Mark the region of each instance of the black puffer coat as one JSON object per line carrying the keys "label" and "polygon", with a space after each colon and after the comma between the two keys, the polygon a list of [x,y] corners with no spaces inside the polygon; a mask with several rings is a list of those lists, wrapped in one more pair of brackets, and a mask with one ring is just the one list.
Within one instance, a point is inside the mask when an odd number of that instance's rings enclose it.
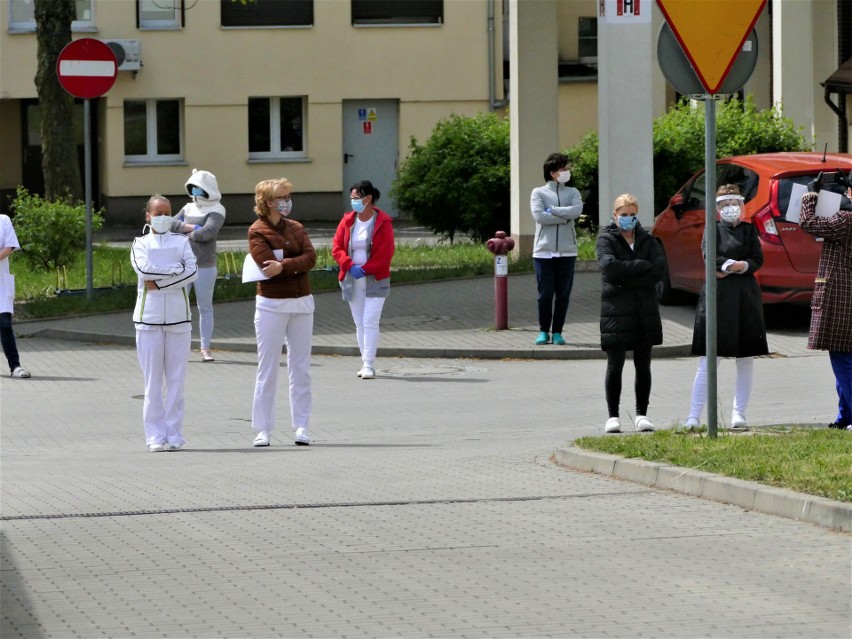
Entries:
{"label": "black puffer coat", "polygon": [[664,258],[656,240],[637,223],[634,246],[632,250],[614,223],[610,223],[598,236],[596,244],[596,257],[602,273],[601,312],[600,322],[602,350],[624,349],[631,350],[637,345],[658,345],[663,343],[662,327],[655,287],[663,275],[665,267]]}

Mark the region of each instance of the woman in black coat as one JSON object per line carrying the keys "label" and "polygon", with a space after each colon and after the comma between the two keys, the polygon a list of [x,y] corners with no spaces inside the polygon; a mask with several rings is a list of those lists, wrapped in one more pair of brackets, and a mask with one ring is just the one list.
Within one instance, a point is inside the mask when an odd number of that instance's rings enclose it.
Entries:
{"label": "woman in black coat", "polygon": [[[717,244],[716,267],[717,289],[717,356],[736,358],[737,374],[731,425],[733,429],[746,429],[746,410],[751,392],[753,379],[753,356],[768,354],[768,348],[760,287],[753,274],[764,264],[758,233],[752,224],[741,222],[744,200],[737,186],[728,184],[717,189],[716,208],[721,219],[715,225]],[[693,354],[701,356],[692,391],[690,414],[686,422],[687,427],[698,427],[707,396],[706,327],[706,284],[702,288],[696,313],[692,349]],[[706,258],[705,239],[702,243],[702,250]]]}
{"label": "woman in black coat", "polygon": [[632,349],[635,371],[636,413],[633,426],[640,431],[654,431],[654,426],[646,416],[651,388],[651,374],[650,367],[652,346],[662,344],[662,327],[656,293],[656,284],[661,279],[665,267],[664,258],[656,241],[637,221],[638,203],[634,195],[624,194],[615,199],[612,222],[601,231],[596,243],[596,256],[602,272],[601,313],[601,347],[607,354],[605,389],[609,417],[605,425],[605,433],[620,432],[619,407],[622,383],[622,373],[627,351]]}

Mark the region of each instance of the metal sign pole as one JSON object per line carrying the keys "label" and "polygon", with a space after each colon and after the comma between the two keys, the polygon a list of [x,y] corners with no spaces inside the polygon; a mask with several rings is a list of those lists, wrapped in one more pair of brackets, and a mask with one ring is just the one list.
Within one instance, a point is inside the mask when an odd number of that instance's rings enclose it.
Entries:
{"label": "metal sign pole", "polygon": [[714,95],[705,95],[705,240],[706,258],[705,262],[706,324],[707,390],[708,425],[708,436],[714,439],[717,435],[717,298],[716,259],[717,250],[715,217],[716,213],[715,195],[716,191],[716,129],[715,114],[716,104]]}
{"label": "metal sign pole", "polygon": [[90,103],[90,99],[84,99],[84,152],[85,176],[86,233],[86,294],[88,302],[93,299],[93,266],[92,229],[93,224],[92,215],[91,170],[91,166]]}

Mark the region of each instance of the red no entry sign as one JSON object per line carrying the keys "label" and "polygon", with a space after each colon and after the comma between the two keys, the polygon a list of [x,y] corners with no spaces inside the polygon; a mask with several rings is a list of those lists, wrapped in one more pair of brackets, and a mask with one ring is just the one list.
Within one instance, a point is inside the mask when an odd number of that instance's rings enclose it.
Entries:
{"label": "red no entry sign", "polygon": [[117,73],[117,67],[115,55],[110,47],[99,40],[91,38],[82,38],[72,42],[63,48],[57,60],[57,73],[58,79],[63,88],[75,97],[83,99],[97,98],[106,93],[114,84]]}

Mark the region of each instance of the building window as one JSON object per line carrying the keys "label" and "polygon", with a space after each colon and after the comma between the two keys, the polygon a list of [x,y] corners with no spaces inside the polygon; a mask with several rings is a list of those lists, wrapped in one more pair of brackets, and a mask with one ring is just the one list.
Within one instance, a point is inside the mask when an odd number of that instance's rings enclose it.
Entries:
{"label": "building window", "polygon": [[352,25],[410,25],[443,24],[443,0],[351,0]]}
{"label": "building window", "polygon": [[182,141],[183,137],[182,114],[181,101],[175,99],[124,100],[124,149],[125,161],[143,163],[180,161],[183,157]]}
{"label": "building window", "polygon": [[586,64],[591,63],[596,63],[598,54],[597,47],[597,17],[579,17],[578,39],[579,61]]}
{"label": "building window", "polygon": [[137,0],[138,22],[138,28],[145,30],[155,30],[178,29],[182,27],[183,5],[183,0]]}
{"label": "building window", "polygon": [[230,0],[220,0],[221,12],[221,26],[226,27],[298,27],[313,26],[313,0],[267,0],[246,3]]}
{"label": "building window", "polygon": [[253,97],[248,100],[249,158],[254,159],[305,157],[305,137],[304,130],[306,97],[275,97],[269,98]]}
{"label": "building window", "polygon": [[[9,0],[10,7],[9,30],[32,32],[36,27],[34,13],[35,0]],[[72,23],[72,31],[93,31],[95,27],[93,7],[94,0],[75,0],[76,18]]]}

